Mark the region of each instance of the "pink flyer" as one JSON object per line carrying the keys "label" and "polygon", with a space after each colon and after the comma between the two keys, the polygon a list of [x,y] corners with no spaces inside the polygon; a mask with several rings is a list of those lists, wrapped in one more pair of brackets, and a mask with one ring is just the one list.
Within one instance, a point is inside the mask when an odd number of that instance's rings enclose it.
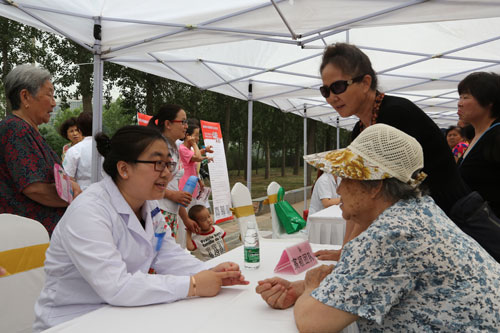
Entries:
{"label": "pink flyer", "polygon": [[73,200],[73,192],[70,178],[59,164],[55,163],[54,166],[54,174],[56,189],[59,197],[69,203]]}

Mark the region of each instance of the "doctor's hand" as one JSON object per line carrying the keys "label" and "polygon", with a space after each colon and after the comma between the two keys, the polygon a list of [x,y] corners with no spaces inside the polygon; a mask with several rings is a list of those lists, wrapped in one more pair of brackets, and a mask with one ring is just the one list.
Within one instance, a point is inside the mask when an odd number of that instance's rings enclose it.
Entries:
{"label": "doctor's hand", "polygon": [[338,261],[340,258],[341,254],[341,250],[319,250],[314,253],[318,260],[325,260]]}
{"label": "doctor's hand", "polygon": [[244,277],[242,276],[240,271],[235,271],[215,272],[211,270],[206,270],[198,273],[194,276],[196,283],[196,288],[193,288],[192,283],[191,283],[188,296],[207,296],[209,297],[217,295],[223,285],[230,285],[224,282],[231,281],[240,281],[242,278],[244,283],[232,283],[235,284],[248,284],[248,282],[244,281]]}
{"label": "doctor's hand", "polygon": [[306,273],[305,282],[305,289],[314,289],[318,287],[323,279],[333,271],[334,265],[322,265],[318,267],[310,270]]}
{"label": "doctor's hand", "polygon": [[211,270],[215,272],[227,272],[231,271],[240,272],[240,276],[238,277],[231,277],[224,279],[223,280],[223,286],[238,285],[248,285],[249,283],[250,282],[246,281],[240,270],[239,265],[233,262],[224,262],[210,269]]}
{"label": "doctor's hand", "polygon": [[256,291],[269,306],[276,309],[285,309],[294,305],[297,299],[304,291],[304,281],[298,281],[292,282],[276,277],[264,280],[258,282],[258,286],[256,287]]}

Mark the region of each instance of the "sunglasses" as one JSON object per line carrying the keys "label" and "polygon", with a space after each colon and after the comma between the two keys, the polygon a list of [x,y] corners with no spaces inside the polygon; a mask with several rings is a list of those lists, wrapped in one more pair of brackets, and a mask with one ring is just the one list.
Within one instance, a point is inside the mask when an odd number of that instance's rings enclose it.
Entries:
{"label": "sunglasses", "polygon": [[321,94],[324,98],[328,98],[330,95],[330,91],[334,94],[338,95],[344,92],[345,92],[349,85],[350,85],[356,82],[360,82],[364,78],[365,74],[358,76],[349,80],[339,80],[334,82],[329,86],[324,85],[319,88]]}
{"label": "sunglasses", "polygon": [[168,168],[168,171],[172,172],[176,170],[175,169],[177,164],[176,162],[168,162],[161,160],[155,161],[135,160],[134,163],[141,163],[154,164],[154,167],[155,171],[161,172],[166,168]]}
{"label": "sunglasses", "polygon": [[186,125],[188,122],[188,120],[186,119],[182,120],[171,120],[171,122],[176,123],[182,123],[182,125]]}

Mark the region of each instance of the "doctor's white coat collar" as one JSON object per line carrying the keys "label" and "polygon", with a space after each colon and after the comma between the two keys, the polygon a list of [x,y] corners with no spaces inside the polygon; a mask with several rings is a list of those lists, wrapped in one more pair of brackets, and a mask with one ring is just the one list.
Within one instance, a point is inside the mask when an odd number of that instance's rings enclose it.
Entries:
{"label": "doctor's white coat collar", "polygon": [[111,204],[113,207],[121,217],[129,229],[142,237],[146,240],[151,243],[154,237],[154,233],[151,213],[158,205],[157,201],[154,200],[150,201],[146,201],[142,208],[141,215],[145,222],[145,229],[144,229],[130,206],[126,201],[117,186],[109,175],[105,175],[103,181],[105,190],[109,193]]}

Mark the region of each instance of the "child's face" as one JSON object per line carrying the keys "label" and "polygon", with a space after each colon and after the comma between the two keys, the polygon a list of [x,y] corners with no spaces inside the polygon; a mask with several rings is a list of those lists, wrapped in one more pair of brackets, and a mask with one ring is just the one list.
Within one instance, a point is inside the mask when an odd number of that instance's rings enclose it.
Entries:
{"label": "child's face", "polygon": [[205,208],[196,215],[196,219],[201,231],[206,232],[210,231],[213,223],[212,218],[209,211]]}

